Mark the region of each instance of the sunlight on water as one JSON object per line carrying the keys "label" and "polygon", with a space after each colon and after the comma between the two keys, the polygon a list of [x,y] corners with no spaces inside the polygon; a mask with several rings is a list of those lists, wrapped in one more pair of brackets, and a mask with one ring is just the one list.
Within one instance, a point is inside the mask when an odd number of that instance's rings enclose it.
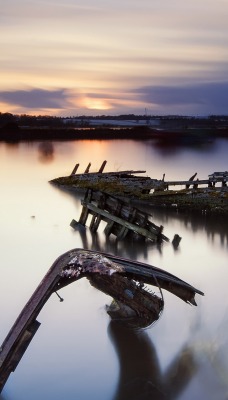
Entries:
{"label": "sunlight on water", "polygon": [[58,297],[53,295],[40,314],[38,319],[42,324],[16,370],[10,377],[2,393],[2,400],[74,399],[87,400],[93,398],[108,400],[159,398],[189,400],[226,400],[228,396],[228,342],[227,338],[228,318],[228,300],[226,295],[228,235],[227,220],[203,215],[191,216],[163,210],[150,210],[156,224],[164,226],[164,233],[171,240],[176,232],[183,238],[177,250],[171,242],[158,245],[127,240],[117,243],[113,236],[107,241],[101,225],[97,235],[92,235],[89,229],[74,231],[70,226],[71,219],[79,219],[81,208],[81,196],[55,188],[48,181],[54,178],[70,174],[75,164],[80,163],[79,172],[83,172],[88,164],[92,162],[91,171],[97,171],[104,160],[109,162],[104,170],[146,170],[146,174],[159,180],[164,172],[167,179],[188,179],[195,171],[202,180],[215,170],[227,170],[228,142],[221,140],[201,148],[160,148],[151,142],[118,141],[79,141],[75,142],[0,144],[1,224],[1,276],[0,309],[1,317],[0,340],[2,342],[19,313],[47,271],[58,256],[71,249],[81,247],[107,252],[148,263],[164,269],[176,275],[204,292],[205,296],[196,296],[198,307],[191,307],[164,290],[165,308],[160,320],[151,327],[140,332],[131,331],[118,327],[107,315],[105,305],[111,303],[111,298],[91,287],[88,281],[82,279],[59,292],[65,301],[60,303]]}

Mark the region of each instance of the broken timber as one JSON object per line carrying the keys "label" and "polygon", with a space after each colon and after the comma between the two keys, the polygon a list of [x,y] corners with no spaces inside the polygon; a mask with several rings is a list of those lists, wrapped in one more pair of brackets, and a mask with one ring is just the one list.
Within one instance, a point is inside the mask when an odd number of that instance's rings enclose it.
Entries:
{"label": "broken timber", "polygon": [[[154,285],[160,289],[165,289],[177,296],[184,301],[196,306],[195,297],[196,293],[203,295],[202,292],[175,276],[161,269],[139,262],[130,260],[104,253],[80,249],[73,249],[60,256],[53,264],[27,303],[15,322],[5,339],[0,349],[0,394],[10,375],[16,368],[19,362],[40,325],[36,318],[47,301],[54,292],[84,277],[88,278],[94,286],[115,298],[117,301],[133,310],[135,314],[136,318],[143,320],[144,326],[159,318],[159,315],[163,307],[163,298],[158,300],[157,296],[151,295],[143,288],[145,284]],[[135,281],[139,282],[139,286],[135,284]]]}
{"label": "broken timber", "polygon": [[[158,226],[151,221],[148,213],[142,211],[122,200],[106,193],[98,192],[88,189],[85,196],[84,200],[82,200],[82,212],[78,223],[84,226],[90,213],[92,217],[90,225],[91,232],[96,232],[102,220],[106,222],[105,233],[108,236],[113,233],[119,239],[125,238],[130,232],[134,232],[138,236],[144,237],[156,242],[169,241],[169,239],[162,233],[163,229],[163,226]],[[77,228],[77,222],[74,220],[70,223],[73,228]]]}

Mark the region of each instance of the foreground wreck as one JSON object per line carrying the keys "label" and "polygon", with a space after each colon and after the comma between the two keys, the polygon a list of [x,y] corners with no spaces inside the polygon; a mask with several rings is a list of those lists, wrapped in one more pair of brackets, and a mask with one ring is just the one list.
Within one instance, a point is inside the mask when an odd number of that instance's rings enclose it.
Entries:
{"label": "foreground wreck", "polygon": [[[189,304],[196,305],[195,294],[203,295],[202,292],[175,276],[161,269],[139,262],[130,260],[104,253],[80,249],[73,249],[60,256],[53,264],[21,312],[0,348],[0,392],[1,392],[11,372],[15,370],[19,362],[38,329],[40,325],[36,318],[44,305],[53,293],[57,293],[61,301],[63,300],[56,291],[84,277],[88,279],[93,286],[115,299],[107,310],[111,317],[136,327],[146,327],[158,319],[164,307],[163,289],[167,290]],[[158,287],[160,292],[159,297],[146,289],[145,284],[152,285]]]}

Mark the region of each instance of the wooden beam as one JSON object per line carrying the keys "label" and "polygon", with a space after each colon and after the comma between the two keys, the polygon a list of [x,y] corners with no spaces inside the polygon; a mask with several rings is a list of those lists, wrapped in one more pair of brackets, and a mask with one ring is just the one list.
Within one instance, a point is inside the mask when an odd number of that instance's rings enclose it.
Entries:
{"label": "wooden beam", "polygon": [[40,326],[40,323],[36,320],[35,320],[31,322],[31,324],[25,329],[24,329],[18,340],[7,355],[7,357],[2,364],[0,368],[0,392],[9,377],[9,376],[16,368],[25,352],[34,336]]}

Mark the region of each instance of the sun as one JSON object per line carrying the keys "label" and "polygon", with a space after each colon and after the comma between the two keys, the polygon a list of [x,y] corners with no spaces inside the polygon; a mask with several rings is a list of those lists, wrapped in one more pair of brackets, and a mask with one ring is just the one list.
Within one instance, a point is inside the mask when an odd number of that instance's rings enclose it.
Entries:
{"label": "sun", "polygon": [[112,108],[112,107],[107,100],[103,99],[91,98],[87,97],[82,100],[83,106],[89,109],[98,110],[108,110]]}

